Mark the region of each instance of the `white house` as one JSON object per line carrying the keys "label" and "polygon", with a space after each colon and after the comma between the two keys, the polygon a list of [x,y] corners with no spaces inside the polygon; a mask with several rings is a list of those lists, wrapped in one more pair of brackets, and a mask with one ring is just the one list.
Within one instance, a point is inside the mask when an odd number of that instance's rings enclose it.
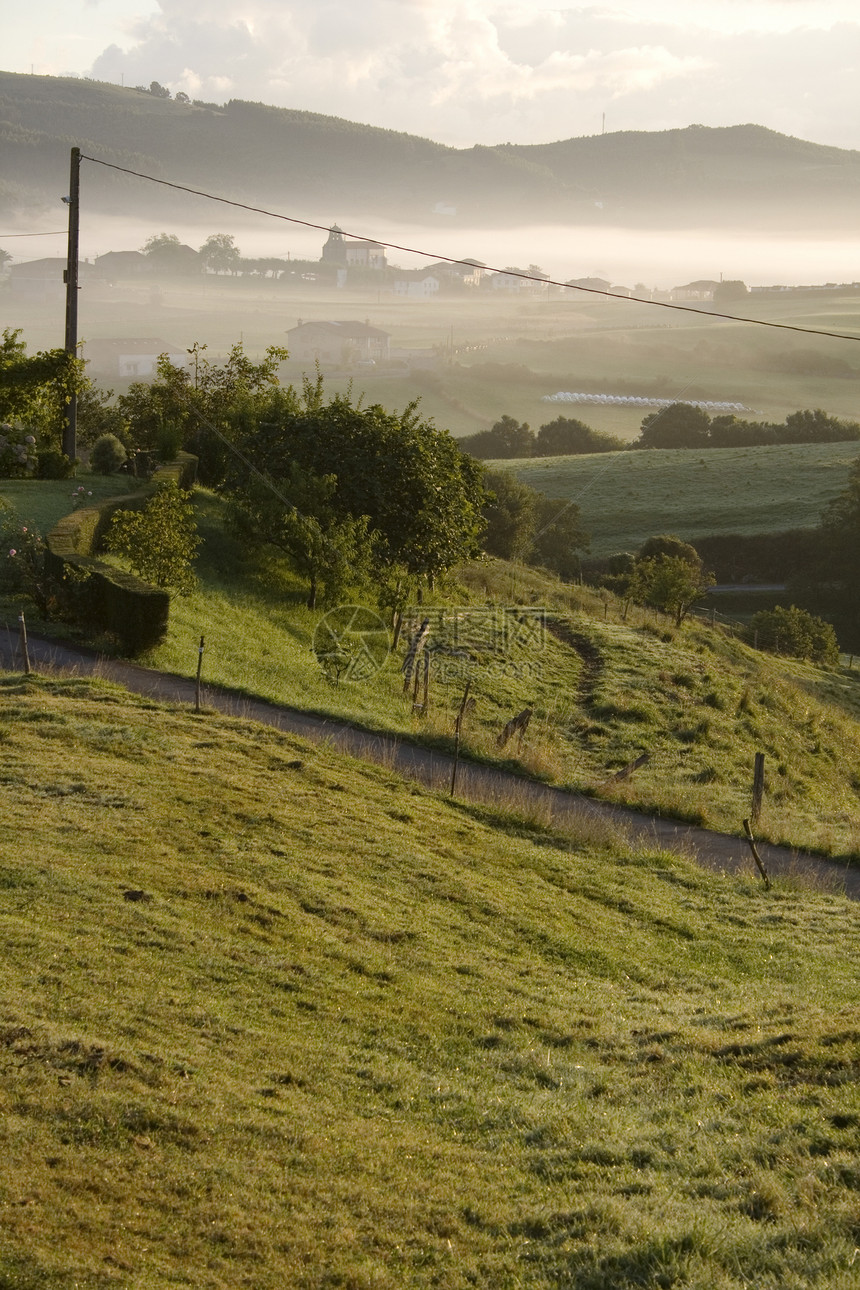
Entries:
{"label": "white house", "polygon": [[411,272],[403,271],[393,284],[394,295],[418,299],[430,299],[439,292],[440,286],[439,278],[435,275],[420,271]]}
{"label": "white house", "polygon": [[159,338],[88,339],[83,346],[83,355],[92,373],[106,379],[137,380],[147,380],[155,375],[158,358],[164,353],[175,367],[187,367],[190,361],[188,352]]}

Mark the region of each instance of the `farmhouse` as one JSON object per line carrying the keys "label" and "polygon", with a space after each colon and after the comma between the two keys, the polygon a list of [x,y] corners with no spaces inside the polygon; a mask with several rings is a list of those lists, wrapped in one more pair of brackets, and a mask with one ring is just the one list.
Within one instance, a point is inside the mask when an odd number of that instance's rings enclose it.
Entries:
{"label": "farmhouse", "polygon": [[393,290],[396,295],[420,299],[428,299],[436,295],[440,288],[440,280],[436,275],[420,271],[409,272],[403,270],[393,283]]}
{"label": "farmhouse", "polygon": [[184,367],[188,365],[189,357],[186,351],[159,338],[90,339],[85,344],[83,354],[91,374],[104,379],[119,379],[134,380],[150,378],[155,374],[157,361],[161,354],[166,354],[175,367]]}
{"label": "farmhouse", "polygon": [[390,334],[367,323],[352,321],[299,321],[298,325],[287,331],[288,346],[291,359],[302,362],[326,362],[347,365],[356,362],[375,362],[388,360],[390,353]]}
{"label": "farmhouse", "polygon": [[[43,303],[61,299],[65,293],[64,276],[68,260],[64,257],[47,257],[11,265],[9,269],[11,291],[15,296]],[[86,261],[81,261],[79,265],[79,280],[83,281],[93,275],[93,266]]]}

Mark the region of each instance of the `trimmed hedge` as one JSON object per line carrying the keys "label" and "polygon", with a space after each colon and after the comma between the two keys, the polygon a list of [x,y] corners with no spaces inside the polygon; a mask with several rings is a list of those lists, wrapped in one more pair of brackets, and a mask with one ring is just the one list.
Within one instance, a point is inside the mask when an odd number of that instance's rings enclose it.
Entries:
{"label": "trimmed hedge", "polygon": [[150,498],[155,485],[174,481],[181,489],[191,489],[196,477],[197,458],[187,453],[180,453],[176,459],[155,472],[149,485],[138,492],[108,499],[99,506],[80,509],[63,518],[48,535],[46,541],[46,570],[49,580],[59,588],[76,618],[84,623],[115,634],[126,652],[135,653],[157,644],[167,631],[170,602],[170,593],[98,560],[95,555],[116,511],[123,509],[141,509]]}

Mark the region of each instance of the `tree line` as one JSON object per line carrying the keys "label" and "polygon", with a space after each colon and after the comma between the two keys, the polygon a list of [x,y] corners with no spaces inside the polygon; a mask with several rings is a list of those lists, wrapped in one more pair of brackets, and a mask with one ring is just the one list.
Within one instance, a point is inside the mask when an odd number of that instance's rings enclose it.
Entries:
{"label": "tree line", "polygon": [[490,429],[460,439],[461,448],[479,459],[515,459],[586,454],[640,449],[699,449],[811,443],[860,441],[860,423],[837,418],[820,409],[794,411],[781,423],[747,421],[732,414],[713,417],[697,406],[680,402],[649,414],[642,420],[639,438],[629,441],[593,429],[579,419],[561,417],[541,426],[536,435],[529,426],[505,414]]}

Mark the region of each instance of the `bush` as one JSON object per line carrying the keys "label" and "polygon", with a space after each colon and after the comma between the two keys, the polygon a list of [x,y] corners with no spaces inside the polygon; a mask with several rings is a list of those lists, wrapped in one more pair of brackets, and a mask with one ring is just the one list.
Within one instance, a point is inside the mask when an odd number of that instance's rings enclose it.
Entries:
{"label": "bush", "polygon": [[97,473],[104,475],[109,475],[117,472],[127,459],[126,449],[115,434],[104,434],[96,441],[91,452],[91,467]]}
{"label": "bush", "polygon": [[779,606],[771,610],[760,611],[752,618],[749,629],[750,638],[758,643],[759,648],[775,653],[804,659],[828,666],[836,666],[839,661],[839,649],[835,631],[831,624],[795,606],[787,608]]}
{"label": "bush", "polygon": [[160,484],[142,511],[118,510],[113,517],[105,544],[108,549],[126,557],[137,575],[161,588],[171,587],[183,593],[193,589],[194,581],[191,565],[199,543],[189,492],[180,491],[174,483]]}
{"label": "bush", "polygon": [[53,480],[68,479],[73,475],[76,463],[59,450],[51,448],[39,452],[37,456],[36,475],[38,479]]}
{"label": "bush", "polygon": [[39,532],[30,524],[23,523],[9,505],[0,500],[0,592],[29,599],[42,613],[46,611],[48,599],[45,571],[45,545]]}
{"label": "bush", "polygon": [[33,474],[37,461],[34,436],[23,429],[3,422],[0,426],[0,478],[26,478]]}

